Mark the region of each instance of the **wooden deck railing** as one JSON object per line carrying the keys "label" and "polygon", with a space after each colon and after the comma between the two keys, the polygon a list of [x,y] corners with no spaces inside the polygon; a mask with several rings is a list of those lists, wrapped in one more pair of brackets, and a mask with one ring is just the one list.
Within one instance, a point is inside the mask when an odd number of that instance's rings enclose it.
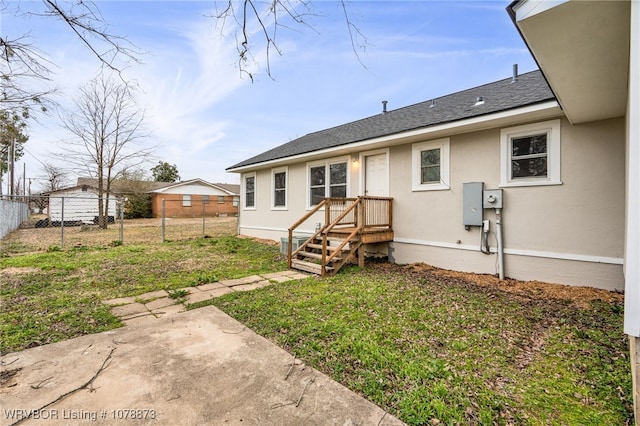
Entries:
{"label": "wooden deck railing", "polygon": [[[371,229],[392,229],[392,197],[378,197],[360,196],[356,198],[326,198],[303,216],[288,229],[288,267],[291,268],[292,259],[295,252],[300,251],[306,244],[322,235],[323,245],[323,269],[327,261],[326,257],[327,234],[337,228],[353,228],[348,238],[352,238],[359,233]],[[296,249],[296,251],[292,250],[293,236],[294,231],[323,207],[325,214],[324,222],[315,233]],[[344,247],[347,240],[342,243]]]}

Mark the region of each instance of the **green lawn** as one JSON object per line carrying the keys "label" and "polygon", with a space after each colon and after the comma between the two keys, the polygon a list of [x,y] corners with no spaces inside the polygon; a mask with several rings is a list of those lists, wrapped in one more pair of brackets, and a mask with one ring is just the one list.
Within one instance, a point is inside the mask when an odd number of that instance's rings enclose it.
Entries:
{"label": "green lawn", "polygon": [[0,261],[0,354],[119,327],[120,322],[101,301],[106,299],[137,295],[160,289],[171,290],[224,279],[237,278],[252,274],[285,270],[286,265],[277,247],[261,244],[251,240],[234,237],[217,238],[139,245],[80,247],[61,250],[54,246],[45,252],[18,255],[5,253]]}
{"label": "green lawn", "polygon": [[577,307],[567,301],[528,297],[470,283],[460,279],[445,279],[425,271],[416,272],[402,266],[370,265],[364,270],[353,268],[328,279],[313,279],[274,286],[247,293],[228,294],[211,302],[226,312],[307,362],[410,424],[490,424],[625,425],[632,421],[631,379],[621,304],[594,301],[586,308]]}
{"label": "green lawn", "polygon": [[[208,302],[215,305],[300,358],[410,424],[445,424],[622,425],[632,423],[631,379],[626,338],[622,331],[623,318],[621,298],[605,298],[582,304],[525,290],[518,292],[473,283],[461,277],[444,276],[427,269],[372,263],[363,270],[350,266],[332,278],[313,278],[269,286],[255,291],[233,293]],[[4,353],[114,328],[122,325],[100,301],[110,298],[132,296],[159,289],[176,289],[210,281],[286,269],[277,247],[231,236],[227,237],[138,245],[85,246],[28,253],[3,252],[0,262],[0,350]]]}

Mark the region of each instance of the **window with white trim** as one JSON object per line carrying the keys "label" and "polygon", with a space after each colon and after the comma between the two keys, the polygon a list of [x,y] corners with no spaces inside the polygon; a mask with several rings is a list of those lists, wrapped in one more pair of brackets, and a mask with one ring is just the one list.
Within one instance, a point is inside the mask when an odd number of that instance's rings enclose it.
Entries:
{"label": "window with white trim", "polygon": [[445,138],[436,140],[418,143],[412,145],[412,191],[446,190],[450,188],[449,181],[449,161],[450,143],[449,138]]}
{"label": "window with white trim", "polygon": [[308,198],[309,206],[314,206],[318,204],[326,197],[347,197],[348,164],[348,160],[338,160],[336,161],[309,164],[308,169]]}
{"label": "window with white trim", "polygon": [[286,166],[285,168],[272,169],[272,209],[287,209],[287,189],[288,179],[287,175],[288,170]]}
{"label": "window with white trim", "polygon": [[560,120],[552,120],[550,121],[508,128],[501,130],[501,186],[521,186],[552,185],[561,184],[560,169]]}
{"label": "window with white trim", "polygon": [[225,202],[225,196],[218,196],[218,204],[224,204]]}
{"label": "window with white trim", "polygon": [[256,209],[256,198],[255,200],[256,192],[256,173],[250,173],[245,175],[244,176],[243,181],[244,203],[244,209]]}
{"label": "window with white trim", "polygon": [[192,199],[191,195],[187,194],[183,194],[182,199],[182,206],[185,207],[190,207],[192,204]]}

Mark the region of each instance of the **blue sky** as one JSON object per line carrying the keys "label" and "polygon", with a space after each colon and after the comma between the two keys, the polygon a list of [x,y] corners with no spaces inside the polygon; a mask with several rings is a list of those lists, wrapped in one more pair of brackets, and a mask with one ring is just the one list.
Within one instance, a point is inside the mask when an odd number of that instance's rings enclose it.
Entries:
{"label": "blue sky", "polygon": [[[146,126],[151,133],[148,143],[159,146],[156,153],[158,159],[176,164],[183,180],[201,178],[213,182],[238,183],[240,177],[225,172],[225,168],[268,149],[309,133],[380,113],[382,100],[387,100],[390,110],[511,76],[512,64],[518,63],[521,73],[536,69],[536,65],[505,11],[508,1],[351,1],[347,3],[350,18],[367,40],[366,48],[353,51],[342,10],[336,1],[312,1],[316,14],[308,20],[313,29],[301,27],[280,28],[277,41],[283,55],[273,53],[270,58],[272,78],[265,73],[264,46],[257,37],[253,48],[255,77],[253,83],[238,71],[234,34],[227,28],[221,29],[211,16],[216,5],[214,1],[120,1],[97,1],[111,33],[125,37],[146,53],[140,56],[142,64],[129,64],[124,73],[125,78],[136,80],[140,88],[139,105],[146,110]],[[78,88],[96,74],[100,64],[62,23],[47,18],[19,16],[5,9],[0,28],[3,37],[14,38],[29,32],[32,44],[38,47],[55,66],[52,83],[58,88],[60,107],[68,107]],[[40,161],[64,162],[57,153],[57,146],[69,136],[62,131],[59,121],[52,115],[30,125],[30,139],[25,157],[28,178],[42,176]],[[9,2],[25,10],[40,3]]]}

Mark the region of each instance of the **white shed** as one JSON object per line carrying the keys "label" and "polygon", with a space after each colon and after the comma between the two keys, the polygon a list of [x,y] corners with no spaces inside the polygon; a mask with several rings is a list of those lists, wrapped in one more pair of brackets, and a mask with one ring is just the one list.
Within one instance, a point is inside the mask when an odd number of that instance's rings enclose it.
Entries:
{"label": "white shed", "polygon": [[[99,210],[98,203],[98,192],[96,188],[86,185],[72,187],[63,189],[49,193],[49,218],[50,222],[76,222],[86,224],[96,224]],[[115,218],[117,213],[117,199],[112,193],[109,198],[108,211],[107,216]]]}

